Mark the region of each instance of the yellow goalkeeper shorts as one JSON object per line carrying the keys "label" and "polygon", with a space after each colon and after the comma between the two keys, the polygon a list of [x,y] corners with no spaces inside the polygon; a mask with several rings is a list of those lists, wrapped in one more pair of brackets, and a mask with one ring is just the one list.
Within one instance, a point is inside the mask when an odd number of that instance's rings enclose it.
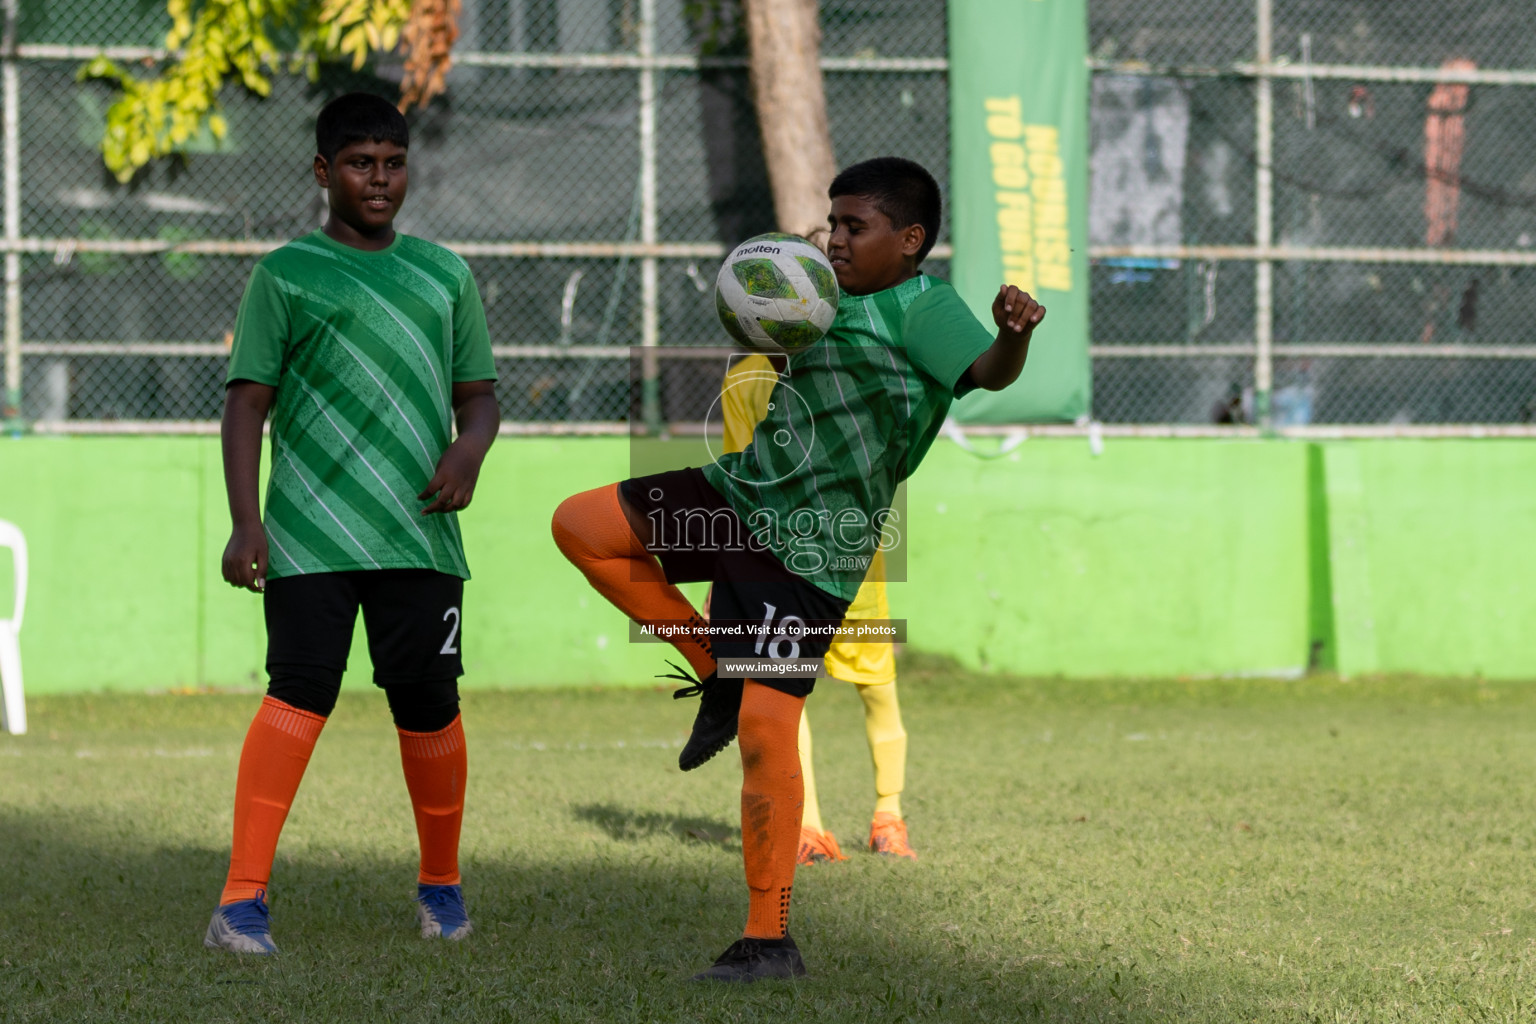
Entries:
{"label": "yellow goalkeeper shorts", "polygon": [[[887,642],[857,642],[835,641],[824,658],[827,674],[834,679],[861,685],[875,685],[894,682],[896,675],[894,645]],[[865,580],[845,614],[845,621],[860,619],[886,620],[889,616],[885,582],[881,580]]]}

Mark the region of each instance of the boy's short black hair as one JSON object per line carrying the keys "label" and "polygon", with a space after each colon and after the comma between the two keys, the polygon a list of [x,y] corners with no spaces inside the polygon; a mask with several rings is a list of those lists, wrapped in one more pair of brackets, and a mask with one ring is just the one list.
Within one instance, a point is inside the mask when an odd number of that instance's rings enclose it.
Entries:
{"label": "boy's short black hair", "polygon": [[354,91],[326,103],[318,115],[315,128],[317,151],[328,163],[333,162],[337,153],[345,146],[362,141],[390,142],[409,149],[409,130],[406,120],[393,103],[379,95]]}
{"label": "boy's short black hair", "polygon": [[855,164],[841,171],[831,183],[828,194],[832,200],[840,196],[856,196],[866,199],[891,221],[892,227],[899,230],[915,223],[924,227],[925,240],[917,255],[919,265],[937,241],[941,220],[941,198],[937,182],[924,167],[913,161],[897,157],[879,157]]}

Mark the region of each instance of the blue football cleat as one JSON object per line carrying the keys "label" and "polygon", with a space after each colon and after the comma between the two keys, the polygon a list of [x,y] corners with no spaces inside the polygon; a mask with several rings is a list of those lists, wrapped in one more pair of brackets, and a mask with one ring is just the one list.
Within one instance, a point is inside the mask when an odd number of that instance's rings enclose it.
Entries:
{"label": "blue football cleat", "polygon": [[238,901],[218,907],[213,915],[205,935],[204,944],[207,948],[228,950],[237,953],[272,954],[278,951],[270,936],[269,911],[264,891],[259,891],[253,899]]}
{"label": "blue football cleat", "polygon": [[472,932],[473,928],[467,914],[460,885],[435,885],[420,883],[418,887],[417,912],[423,938],[440,937],[455,941],[460,940]]}

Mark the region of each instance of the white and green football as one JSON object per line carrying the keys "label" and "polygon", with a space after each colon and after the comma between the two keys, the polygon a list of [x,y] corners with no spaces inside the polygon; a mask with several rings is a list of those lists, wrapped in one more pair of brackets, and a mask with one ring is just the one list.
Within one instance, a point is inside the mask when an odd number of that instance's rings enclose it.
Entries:
{"label": "white and green football", "polygon": [[789,234],[767,232],[740,243],[724,260],[716,281],[716,308],[721,322],[734,339],[751,350],[768,353],[795,353],[818,342],[834,322],[840,296],[833,268],[821,250],[804,238]]}

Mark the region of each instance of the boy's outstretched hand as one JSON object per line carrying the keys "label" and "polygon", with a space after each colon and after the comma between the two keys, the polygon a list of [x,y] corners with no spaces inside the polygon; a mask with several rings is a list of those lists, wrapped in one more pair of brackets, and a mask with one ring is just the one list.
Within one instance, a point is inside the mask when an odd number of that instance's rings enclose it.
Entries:
{"label": "boy's outstretched hand", "polygon": [[973,362],[962,378],[960,394],[972,387],[995,391],[1005,388],[1017,379],[1027,358],[1033,330],[1044,320],[1046,310],[1027,293],[1011,285],[1002,285],[993,303],[992,312],[998,331],[995,342]]}
{"label": "boy's outstretched hand", "polygon": [[1047,310],[1027,293],[1012,285],[1003,285],[994,301],[992,309],[995,324],[1000,331],[1020,335],[1028,333],[1043,320]]}

